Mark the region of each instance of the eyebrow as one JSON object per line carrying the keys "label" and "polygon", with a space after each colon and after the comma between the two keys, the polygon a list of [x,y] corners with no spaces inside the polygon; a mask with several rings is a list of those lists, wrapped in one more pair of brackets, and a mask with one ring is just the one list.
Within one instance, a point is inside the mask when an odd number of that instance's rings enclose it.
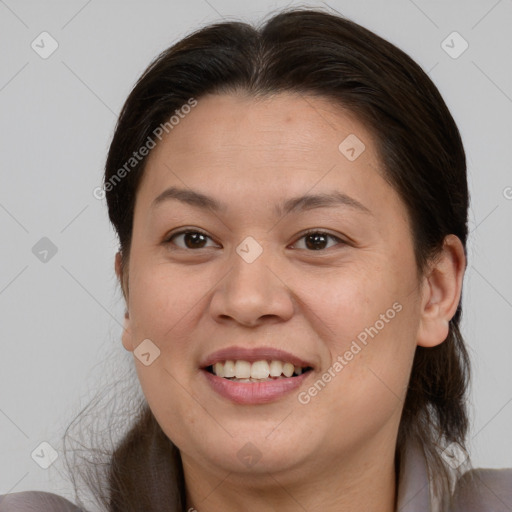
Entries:
{"label": "eyebrow", "polygon": [[[280,204],[276,205],[274,211],[277,216],[282,216],[286,214],[291,213],[318,208],[344,206],[348,207],[366,214],[373,215],[371,211],[360,202],[344,193],[338,191],[334,191],[329,193],[324,193],[304,195],[291,198]],[[228,206],[211,197],[197,191],[175,187],[170,187],[157,196],[150,207],[154,208],[165,202],[172,200],[176,200],[189,205],[203,209],[207,209],[217,212],[225,212]]]}

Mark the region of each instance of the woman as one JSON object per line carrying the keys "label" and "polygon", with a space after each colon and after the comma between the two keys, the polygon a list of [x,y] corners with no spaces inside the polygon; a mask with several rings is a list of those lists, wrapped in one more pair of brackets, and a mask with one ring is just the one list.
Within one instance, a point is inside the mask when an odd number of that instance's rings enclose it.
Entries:
{"label": "woman", "polygon": [[[219,23],[195,32],[161,54],[142,75],[123,107],[107,158],[104,186],[110,217],[121,242],[114,264],[127,305],[122,344],[132,355],[145,400],[138,417],[93,485],[104,511],[306,510],[383,512],[512,510],[512,470],[469,470],[465,444],[468,426],[466,395],[469,373],[468,357],[460,331],[462,285],[466,264],[468,194],[465,155],[458,129],[436,87],[418,65],[396,47],[353,22],[319,10],[293,8],[272,17],[259,31],[243,23]],[[22,493],[3,498],[0,510],[23,510],[18,501],[37,502],[37,495]],[[66,510],[76,510],[71,503],[54,496]]]}

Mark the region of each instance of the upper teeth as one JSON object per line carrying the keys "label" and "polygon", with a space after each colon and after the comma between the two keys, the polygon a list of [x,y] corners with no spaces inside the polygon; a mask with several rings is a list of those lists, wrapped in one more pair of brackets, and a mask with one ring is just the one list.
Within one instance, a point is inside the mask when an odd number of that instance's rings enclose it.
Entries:
{"label": "upper teeth", "polygon": [[275,360],[270,361],[262,360],[251,363],[247,361],[241,360],[234,361],[232,360],[227,360],[223,362],[218,362],[213,365],[213,370],[214,374],[220,377],[242,379],[246,378],[265,379],[269,377],[278,377],[282,374],[286,377],[291,377],[294,373],[298,375],[302,374],[302,367],[293,365],[292,363]]}

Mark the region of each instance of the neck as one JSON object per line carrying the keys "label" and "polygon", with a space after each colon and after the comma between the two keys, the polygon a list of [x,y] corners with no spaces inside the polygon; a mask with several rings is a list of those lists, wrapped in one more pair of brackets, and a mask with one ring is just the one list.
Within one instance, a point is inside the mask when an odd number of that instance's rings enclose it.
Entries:
{"label": "neck", "polygon": [[298,510],[333,512],[394,512],[396,504],[396,476],[394,456],[394,445],[391,449],[365,450],[365,454],[357,453],[335,458],[339,461],[336,465],[333,459],[318,457],[316,461],[301,464],[301,470],[289,470],[285,472],[238,474],[217,469],[210,472],[182,455],[187,497],[187,512],[211,512],[221,510],[225,512],[237,512],[241,510],[249,512],[263,512],[267,511],[294,512]]}

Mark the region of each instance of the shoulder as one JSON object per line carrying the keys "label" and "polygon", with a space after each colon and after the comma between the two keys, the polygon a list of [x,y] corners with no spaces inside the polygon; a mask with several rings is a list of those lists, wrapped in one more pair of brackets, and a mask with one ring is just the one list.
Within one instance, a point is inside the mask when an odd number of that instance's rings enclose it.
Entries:
{"label": "shoulder", "polygon": [[512,509],[512,468],[504,469],[473,469],[465,473],[458,481],[455,489],[454,498],[455,505],[454,512],[510,512]]}
{"label": "shoulder", "polygon": [[25,491],[4,495],[0,495],[0,512],[83,512],[79,508],[65,498],[52,493],[41,491]]}

